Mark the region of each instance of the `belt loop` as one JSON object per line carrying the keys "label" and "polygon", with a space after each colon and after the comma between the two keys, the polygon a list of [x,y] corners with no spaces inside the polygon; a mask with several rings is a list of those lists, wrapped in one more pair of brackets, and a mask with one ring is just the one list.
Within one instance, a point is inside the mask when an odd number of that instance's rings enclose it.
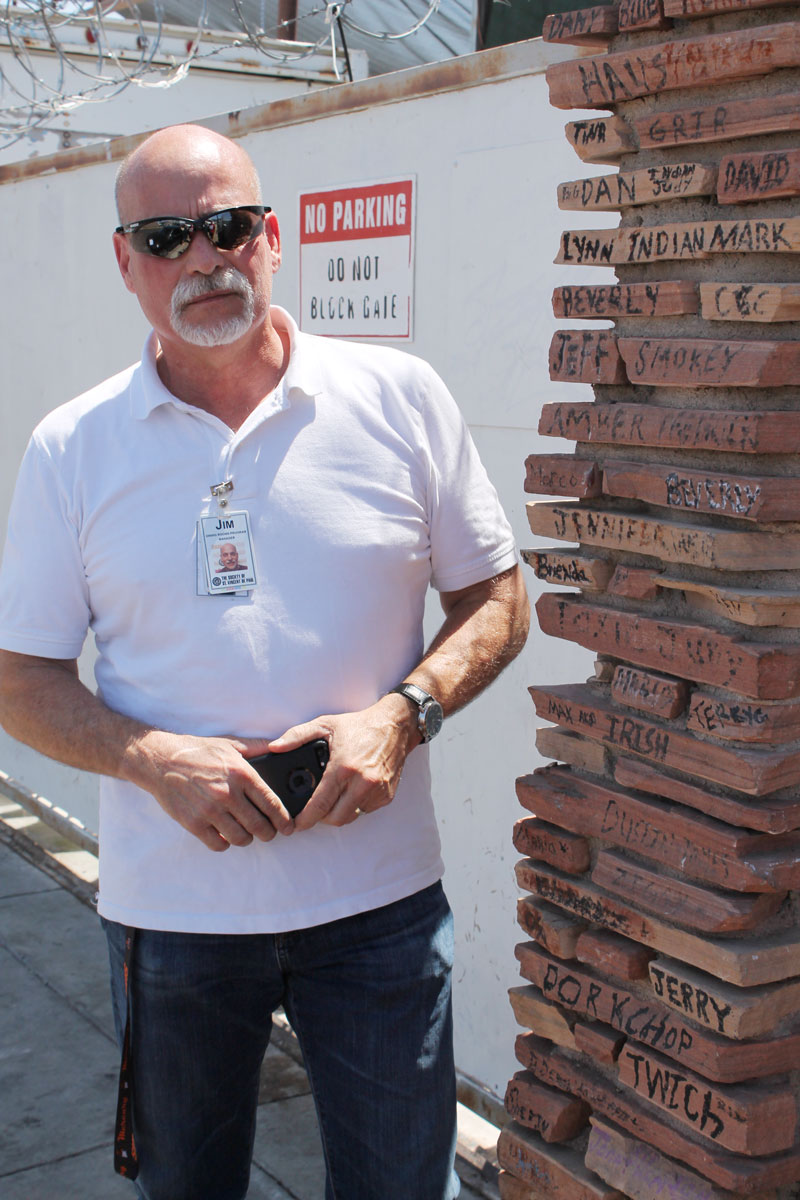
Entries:
{"label": "belt loop", "polygon": [[119,1175],[132,1179],[137,1178],[139,1166],[133,1131],[133,1075],[130,1049],[131,1033],[131,976],[136,928],[126,926],[125,933],[124,979],[126,1002],[126,1020],[120,1070],[114,1144],[114,1169]]}

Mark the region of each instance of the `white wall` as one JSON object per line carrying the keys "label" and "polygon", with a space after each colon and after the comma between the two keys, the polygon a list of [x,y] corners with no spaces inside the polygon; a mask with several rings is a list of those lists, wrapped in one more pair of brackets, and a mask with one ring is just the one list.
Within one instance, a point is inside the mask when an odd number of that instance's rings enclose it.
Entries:
{"label": "white wall", "polygon": [[[415,342],[402,346],[432,361],[460,402],[522,546],[534,544],[524,515],[523,458],[532,451],[570,452],[569,444],[540,440],[535,430],[541,403],[561,397],[591,399],[591,389],[549,382],[546,353],[554,327],[549,296],[556,282],[576,281],[566,269],[552,266],[562,227],[590,224],[586,215],[559,214],[554,197],[557,182],[598,171],[584,169],[563,136],[564,114],[548,107],[542,43],[532,42],[514,52],[530,61],[527,73],[499,82],[490,74],[499,52],[475,57],[482,84],[341,113],[332,102],[328,116],[247,134],[245,144],[261,169],[266,199],[282,218],[285,262],[276,282],[275,301],[295,311],[298,297],[297,198],[301,190],[414,173],[418,183]],[[510,831],[519,814],[513,780],[539,763],[534,747],[535,720],[527,684],[581,679],[591,672],[591,657],[576,646],[542,637],[535,629],[524,653],[489,693],[447,723],[435,749],[436,794],[447,861],[446,883],[458,925],[457,1059],[460,1069],[501,1094],[514,1067],[513,1046],[516,1028],[505,993],[516,981],[514,852]],[[16,281],[0,298],[7,343],[0,508],[4,513],[13,476],[30,429],[46,410],[137,357],[146,327],[133,299],[118,281],[111,251],[113,166],[104,164],[0,186],[0,223],[22,235],[8,240],[7,278]],[[6,740],[0,741],[0,766],[94,826],[94,786]],[[385,80],[387,100],[405,86],[404,73]],[[439,619],[435,597],[428,612],[431,632]],[[538,593],[537,581],[526,567],[532,600]],[[591,278],[611,278],[603,269]]]}

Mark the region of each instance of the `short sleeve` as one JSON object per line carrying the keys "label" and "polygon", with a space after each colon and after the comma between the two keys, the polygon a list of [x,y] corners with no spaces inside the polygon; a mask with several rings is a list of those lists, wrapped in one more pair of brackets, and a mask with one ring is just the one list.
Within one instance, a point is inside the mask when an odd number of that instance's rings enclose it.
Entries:
{"label": "short sleeve", "polygon": [[430,457],[429,504],[432,573],[431,584],[440,591],[456,591],[497,575],[517,564],[517,555],[512,532],[494,487],[489,479],[460,410],[442,381],[431,368],[427,368],[427,384],[422,413]]}
{"label": "short sleeve", "polygon": [[75,658],[81,652],[90,621],[88,591],[76,526],[70,518],[63,485],[57,478],[50,455],[34,433],[21,466],[10,511],[8,533],[0,575],[0,649],[49,658]]}

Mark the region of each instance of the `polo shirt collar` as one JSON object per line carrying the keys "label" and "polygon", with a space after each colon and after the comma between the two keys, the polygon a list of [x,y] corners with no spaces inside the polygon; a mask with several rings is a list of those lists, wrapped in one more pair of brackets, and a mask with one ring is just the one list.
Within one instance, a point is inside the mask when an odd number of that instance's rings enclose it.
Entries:
{"label": "polo shirt collar", "polygon": [[[277,390],[284,399],[278,408],[285,408],[291,404],[293,392],[297,391],[309,397],[314,397],[322,391],[321,377],[312,338],[300,332],[294,320],[287,311],[278,306],[271,306],[270,312],[273,323],[276,327],[285,329],[289,336],[290,348],[289,362]],[[189,411],[194,411],[194,406],[186,403],[170,392],[159,376],[156,364],[158,341],[155,331],[151,331],[145,342],[140,363],[134,372],[130,391],[132,417],[144,420],[158,407],[167,404]]]}

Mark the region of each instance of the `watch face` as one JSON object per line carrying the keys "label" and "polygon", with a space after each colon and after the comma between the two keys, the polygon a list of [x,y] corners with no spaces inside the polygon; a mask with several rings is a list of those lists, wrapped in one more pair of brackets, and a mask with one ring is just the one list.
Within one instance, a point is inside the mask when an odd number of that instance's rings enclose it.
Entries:
{"label": "watch face", "polygon": [[438,734],[442,727],[444,717],[442,708],[438,701],[432,700],[424,706],[421,714],[424,723],[425,739],[429,740]]}

